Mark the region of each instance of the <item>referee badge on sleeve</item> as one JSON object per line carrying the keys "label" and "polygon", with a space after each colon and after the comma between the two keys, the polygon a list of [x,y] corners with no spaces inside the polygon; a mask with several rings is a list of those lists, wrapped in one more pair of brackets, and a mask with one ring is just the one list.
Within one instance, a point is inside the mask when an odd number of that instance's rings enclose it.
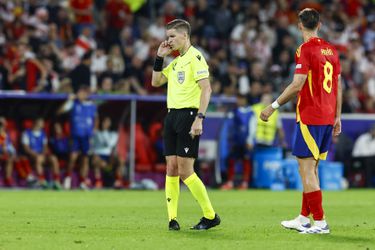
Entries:
{"label": "referee badge on sleeve", "polygon": [[177,78],[179,83],[182,84],[184,82],[185,78],[185,72],[183,71],[178,71],[177,74]]}

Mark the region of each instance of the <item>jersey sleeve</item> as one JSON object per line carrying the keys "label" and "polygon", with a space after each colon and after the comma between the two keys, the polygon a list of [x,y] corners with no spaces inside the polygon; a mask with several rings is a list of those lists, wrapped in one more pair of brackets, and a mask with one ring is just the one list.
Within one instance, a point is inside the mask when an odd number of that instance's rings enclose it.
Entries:
{"label": "jersey sleeve", "polygon": [[29,146],[30,142],[29,138],[25,130],[22,134],[21,140],[22,144]]}
{"label": "jersey sleeve", "polygon": [[310,52],[303,46],[301,46],[297,49],[296,54],[296,63],[295,74],[302,74],[307,75],[310,68],[310,56],[308,52]]}
{"label": "jersey sleeve", "polygon": [[340,75],[341,73],[341,66],[340,61],[338,56],[336,64],[337,71],[337,74]]}
{"label": "jersey sleeve", "polygon": [[209,68],[205,59],[201,54],[198,54],[194,56],[192,60],[192,65],[193,77],[196,82],[202,79],[208,78],[209,76],[209,72],[208,68]]}

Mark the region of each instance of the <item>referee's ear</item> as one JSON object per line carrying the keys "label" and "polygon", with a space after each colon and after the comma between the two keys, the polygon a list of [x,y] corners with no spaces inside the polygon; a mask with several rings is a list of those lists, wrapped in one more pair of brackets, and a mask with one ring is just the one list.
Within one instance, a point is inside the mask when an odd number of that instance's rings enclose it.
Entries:
{"label": "referee's ear", "polygon": [[186,39],[187,40],[190,38],[188,34],[188,32],[184,32],[184,36]]}

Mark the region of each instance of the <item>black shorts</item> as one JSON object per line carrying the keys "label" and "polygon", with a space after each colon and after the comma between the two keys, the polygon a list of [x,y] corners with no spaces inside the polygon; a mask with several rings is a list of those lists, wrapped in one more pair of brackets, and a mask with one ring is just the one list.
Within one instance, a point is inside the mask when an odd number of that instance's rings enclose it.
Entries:
{"label": "black shorts", "polygon": [[163,133],[164,139],[164,156],[176,155],[181,157],[198,158],[199,136],[195,136],[194,140],[189,133],[191,129],[192,124],[194,121],[197,113],[197,109],[191,108],[187,108],[183,109],[170,109],[164,121],[164,129]]}
{"label": "black shorts", "polygon": [[235,144],[234,144],[231,149],[229,154],[229,158],[234,159],[249,159],[251,155],[251,153],[247,148],[246,143],[245,145]]}

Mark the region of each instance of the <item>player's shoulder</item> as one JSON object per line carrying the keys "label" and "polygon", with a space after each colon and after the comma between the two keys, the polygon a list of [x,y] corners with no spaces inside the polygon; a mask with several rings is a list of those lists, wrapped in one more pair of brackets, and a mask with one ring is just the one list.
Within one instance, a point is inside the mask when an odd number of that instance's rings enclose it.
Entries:
{"label": "player's shoulder", "polygon": [[205,59],[201,51],[199,51],[196,47],[192,46],[191,45],[190,52],[191,53],[189,53],[191,57],[197,59],[199,61],[205,60]]}
{"label": "player's shoulder", "polygon": [[335,50],[336,50],[334,45],[327,41],[321,38],[319,38],[321,45],[324,46],[329,47]]}
{"label": "player's shoulder", "polygon": [[302,53],[306,54],[311,48],[311,45],[307,42],[305,42],[301,44],[296,50],[296,54],[297,58],[299,58],[301,54]]}
{"label": "player's shoulder", "polygon": [[317,37],[303,43],[297,48],[296,52],[296,56],[299,57],[301,53],[313,53],[317,51],[318,50],[322,51],[323,56],[324,55],[332,55],[336,54],[336,48],[331,44],[325,40],[319,37]]}

